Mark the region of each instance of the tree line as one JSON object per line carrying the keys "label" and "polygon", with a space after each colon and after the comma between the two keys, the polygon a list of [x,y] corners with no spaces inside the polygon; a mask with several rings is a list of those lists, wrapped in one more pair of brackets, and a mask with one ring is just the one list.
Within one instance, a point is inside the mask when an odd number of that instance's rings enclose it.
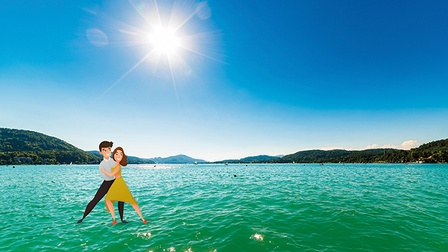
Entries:
{"label": "tree line", "polygon": [[448,163],[448,139],[445,139],[424,144],[417,148],[414,148],[410,150],[388,149],[373,149],[358,151],[336,150],[322,151],[324,150],[317,150],[301,151],[293,154],[287,155],[281,158],[272,160],[271,163],[352,163],[405,163],[409,162],[430,163]]}

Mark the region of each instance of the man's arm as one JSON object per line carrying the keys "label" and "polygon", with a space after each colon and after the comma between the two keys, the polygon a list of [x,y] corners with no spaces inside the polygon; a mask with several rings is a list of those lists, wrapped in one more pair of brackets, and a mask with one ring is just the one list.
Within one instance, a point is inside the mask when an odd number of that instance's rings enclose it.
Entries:
{"label": "man's arm", "polygon": [[111,174],[113,173],[108,172],[103,168],[102,167],[100,171],[107,175],[108,176],[112,177],[115,176]]}
{"label": "man's arm", "polygon": [[105,173],[107,175],[112,177],[116,175],[120,170],[121,169],[121,165],[119,163],[115,163],[117,164],[113,167],[114,171],[112,173],[108,172],[103,168],[101,168],[101,172]]}

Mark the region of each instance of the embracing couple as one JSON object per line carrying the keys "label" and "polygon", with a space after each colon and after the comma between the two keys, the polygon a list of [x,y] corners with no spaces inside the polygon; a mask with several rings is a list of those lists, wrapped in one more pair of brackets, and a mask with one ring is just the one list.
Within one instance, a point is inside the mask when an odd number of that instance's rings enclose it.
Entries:
{"label": "embracing couple", "polygon": [[99,144],[99,150],[104,159],[101,162],[99,167],[100,173],[104,180],[94,197],[88,204],[84,212],[83,217],[77,223],[81,223],[84,219],[93,209],[102,198],[106,195],[106,207],[113,219],[112,225],[115,225],[117,222],[115,218],[115,215],[113,203],[118,200],[118,206],[121,222],[126,223],[128,222],[123,219],[124,209],[124,202],[130,203],[145,225],[147,222],[143,217],[137,201],[133,197],[129,189],[121,175],[121,167],[127,165],[127,158],[122,147],[116,147],[111,158],[111,154],[113,142],[104,141]]}

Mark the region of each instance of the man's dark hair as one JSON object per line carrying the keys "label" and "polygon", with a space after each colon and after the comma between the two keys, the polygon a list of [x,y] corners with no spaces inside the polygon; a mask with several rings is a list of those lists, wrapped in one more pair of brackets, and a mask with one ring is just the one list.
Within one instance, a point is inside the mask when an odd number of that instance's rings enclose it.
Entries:
{"label": "man's dark hair", "polygon": [[108,148],[108,147],[112,148],[113,144],[113,142],[111,141],[102,141],[99,146],[99,150],[101,153],[101,149],[104,148]]}

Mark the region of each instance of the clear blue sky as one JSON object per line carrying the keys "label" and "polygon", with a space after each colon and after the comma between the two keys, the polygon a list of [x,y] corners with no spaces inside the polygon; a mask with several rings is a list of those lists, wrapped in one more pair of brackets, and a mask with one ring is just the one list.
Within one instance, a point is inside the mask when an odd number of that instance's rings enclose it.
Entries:
{"label": "clear blue sky", "polygon": [[[24,0],[2,2],[0,9],[0,22],[2,37],[0,41],[0,127],[32,130],[60,138],[84,150],[96,150],[100,140],[111,140],[124,147],[128,155],[151,158],[183,154],[211,161],[263,154],[272,155],[289,154],[308,149],[363,149],[375,147],[407,148],[448,137],[448,1],[317,1],[284,0],[280,1],[251,0],[171,1],[131,0],[127,1],[72,1],[48,0],[38,1]],[[160,45],[154,43],[156,27],[176,26],[177,46],[175,54],[159,53]]]}

